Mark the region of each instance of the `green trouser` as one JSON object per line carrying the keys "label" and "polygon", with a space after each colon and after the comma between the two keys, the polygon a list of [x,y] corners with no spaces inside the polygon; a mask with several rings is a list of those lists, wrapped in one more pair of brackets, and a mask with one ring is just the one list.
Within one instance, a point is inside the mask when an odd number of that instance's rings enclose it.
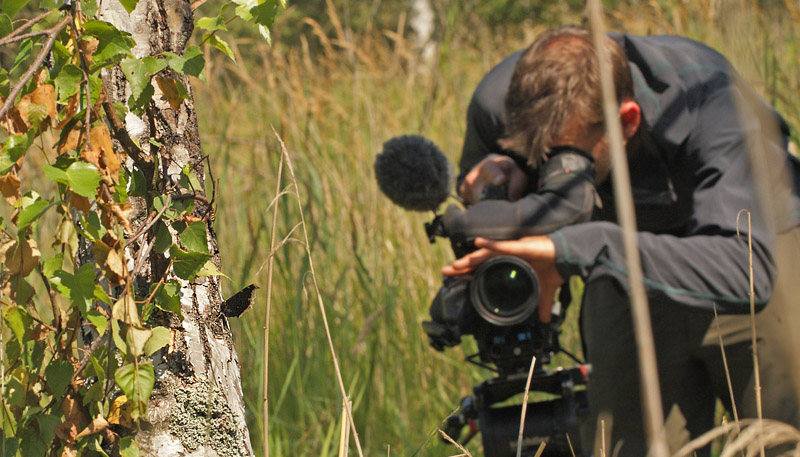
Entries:
{"label": "green trouser", "polygon": [[[651,304],[650,308],[664,416],[670,449],[673,453],[687,442],[714,427],[715,404],[718,398],[731,413],[733,398],[739,418],[758,418],[750,315],[725,315],[715,321],[713,313],[692,309],[675,304]],[[618,283],[608,280],[587,283],[582,306],[581,324],[588,362],[593,365],[589,388],[591,424],[584,432],[583,443],[595,443],[595,426],[601,413],[612,417],[605,427],[611,429],[611,452],[619,445],[620,456],[643,457],[648,453],[643,421],[637,349],[631,318],[629,297]],[[800,399],[798,395],[798,366],[800,362],[800,289],[794,284],[800,262],[800,227],[779,236],[777,254],[778,275],[774,293],[766,308],[755,316],[763,417],[784,422],[800,428]],[[731,383],[729,388],[719,340],[721,334]],[[698,456],[710,455],[707,447],[696,452]]]}

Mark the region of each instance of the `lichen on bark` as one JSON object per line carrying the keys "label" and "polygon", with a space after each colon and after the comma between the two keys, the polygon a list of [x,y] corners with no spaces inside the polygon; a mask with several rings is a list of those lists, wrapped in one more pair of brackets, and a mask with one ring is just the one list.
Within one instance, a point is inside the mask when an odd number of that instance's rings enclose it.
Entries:
{"label": "lichen on bark", "polygon": [[210,447],[221,457],[240,457],[250,455],[243,444],[240,430],[236,425],[236,417],[224,398],[217,389],[212,389],[207,383],[198,382],[177,389],[175,393],[175,404],[171,411],[170,418],[170,433],[179,439],[185,448],[192,451],[196,450],[202,446]]}

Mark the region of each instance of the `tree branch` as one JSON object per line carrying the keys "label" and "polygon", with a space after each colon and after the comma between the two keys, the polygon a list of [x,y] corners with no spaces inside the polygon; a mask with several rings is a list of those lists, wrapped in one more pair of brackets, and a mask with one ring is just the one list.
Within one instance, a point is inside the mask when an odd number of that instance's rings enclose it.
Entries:
{"label": "tree branch", "polygon": [[[0,46],[12,43],[28,37],[32,34],[27,34],[23,36],[18,35],[42,20],[50,14],[50,11],[46,11],[24,23],[24,24],[12,32],[7,36],[1,39],[0,40]],[[38,32],[34,32],[32,33],[41,34]],[[41,31],[45,33],[48,31]]]}
{"label": "tree branch", "polygon": [[4,118],[13,105],[16,98],[22,90],[25,85],[33,76],[43,63],[54,43],[57,36],[66,26],[70,22],[70,17],[68,14],[58,22],[55,26],[48,30],[48,37],[39,54],[26,72],[15,87],[11,91],[8,97],[0,110],[0,119]]}

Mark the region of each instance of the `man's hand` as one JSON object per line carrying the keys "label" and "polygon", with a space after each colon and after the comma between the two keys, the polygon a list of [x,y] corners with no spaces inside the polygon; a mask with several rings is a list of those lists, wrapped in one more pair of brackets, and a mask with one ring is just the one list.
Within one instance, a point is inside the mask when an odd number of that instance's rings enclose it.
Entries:
{"label": "man's hand", "polygon": [[473,168],[466,176],[459,189],[461,197],[470,204],[476,204],[480,199],[485,187],[489,185],[495,185],[506,184],[508,189],[508,197],[510,201],[516,201],[522,196],[527,186],[527,176],[510,157],[496,154],[490,154]]}
{"label": "man's hand", "polygon": [[451,276],[465,274],[473,271],[489,258],[500,255],[509,255],[518,257],[530,264],[538,276],[541,290],[538,310],[540,322],[549,323],[556,290],[565,282],[557,270],[555,264],[555,247],[551,239],[545,236],[533,236],[509,241],[494,241],[476,237],[475,244],[479,249],[457,260],[442,269],[442,273],[447,276]]}

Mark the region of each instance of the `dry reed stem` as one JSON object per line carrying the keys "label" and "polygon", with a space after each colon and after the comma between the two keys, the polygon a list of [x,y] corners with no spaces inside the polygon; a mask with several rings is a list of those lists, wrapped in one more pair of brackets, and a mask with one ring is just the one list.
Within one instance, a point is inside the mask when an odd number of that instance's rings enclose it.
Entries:
{"label": "dry reed stem", "polygon": [[339,447],[338,457],[347,457],[349,449],[349,430],[347,416],[348,405],[352,406],[352,402],[348,398],[344,398],[342,404]]}
{"label": "dry reed stem", "polygon": [[688,443],[671,457],[689,457],[701,448],[708,445],[715,439],[726,435],[738,427],[742,430],[738,437],[728,442],[719,457],[732,457],[738,453],[744,452],[746,457],[753,457],[761,453],[763,449],[767,449],[777,446],[794,443],[795,449],[792,455],[798,455],[800,451],[800,432],[793,426],[775,420],[743,419],[738,424],[729,423],[718,426]]}
{"label": "dry reed stem", "polygon": [[461,454],[450,457],[472,457],[471,453],[464,447],[451,438],[447,433],[440,429],[438,429],[439,433],[441,434],[444,439],[453,445],[463,453]]}
{"label": "dry reed stem", "polygon": [[[281,190],[281,182],[284,160],[284,155],[281,154],[276,182],[276,196],[270,204],[270,207],[274,205],[272,219],[272,227],[270,237],[270,253],[266,260],[267,268],[266,308],[265,312],[263,370],[263,397],[262,401],[263,427],[263,457],[269,457],[269,431],[268,422],[269,418],[268,405],[268,381],[269,341],[270,319],[274,258],[273,254],[275,249],[275,239],[277,230],[278,202],[280,196],[284,194]],[[256,274],[256,278],[259,275],[264,265],[263,263]],[[285,240],[281,242],[281,247],[285,242]]]}
{"label": "dry reed stem", "polygon": [[[522,403],[521,414],[518,438],[516,457],[521,457],[524,426],[527,409],[528,398],[529,394],[530,386],[535,366],[536,358],[534,355],[531,362],[523,397]],[[541,451],[544,448],[540,448]]]}
{"label": "dry reed stem", "polygon": [[[754,287],[753,264],[752,236],[751,227],[751,212],[745,209],[741,209],[737,215],[737,236],[740,236],[739,225],[739,218],[743,213],[747,213],[747,221],[749,265],[749,283],[750,305],[751,329],[751,339],[753,358],[754,375],[757,415],[760,427],[762,423],[763,415],[761,389],[758,354],[757,347],[757,339],[755,317],[755,304]],[[765,455],[762,442],[761,457],[765,457]],[[762,434],[758,434],[759,441]]]}
{"label": "dry reed stem", "polygon": [[719,322],[719,318],[717,310],[716,303],[714,303],[714,312],[716,328],[718,336],[722,359],[731,401],[732,411],[734,418],[734,422],[736,425],[734,432],[734,437],[740,432],[739,423],[739,418],[733,391],[732,382],[726,356],[722,334]]}
{"label": "dry reed stem", "polygon": [[613,171],[612,175],[619,222],[621,226],[631,294],[631,308],[639,356],[645,426],[651,457],[667,457],[668,453],[664,427],[663,410],[660,392],[654,344],[647,298],[645,293],[637,240],[636,236],[637,232],[629,174],[613,80],[608,66],[609,58],[607,50],[601,44],[606,38],[601,6],[599,0],[589,0],[587,5],[600,71],[604,113]]}
{"label": "dry reed stem", "polygon": [[[282,138],[277,133],[273,127],[273,132],[281,146],[281,153],[285,158],[298,207],[302,225],[306,252],[309,264],[309,268],[318,304],[322,317],[325,331],[332,357],[338,385],[343,399],[348,397],[343,381],[333,342],[325,308],[320,291],[311,252],[311,246],[298,186],[291,159]],[[350,403],[345,403],[347,410],[348,418],[358,453],[360,457],[364,457],[361,444],[358,435],[353,418],[352,409]]]}

